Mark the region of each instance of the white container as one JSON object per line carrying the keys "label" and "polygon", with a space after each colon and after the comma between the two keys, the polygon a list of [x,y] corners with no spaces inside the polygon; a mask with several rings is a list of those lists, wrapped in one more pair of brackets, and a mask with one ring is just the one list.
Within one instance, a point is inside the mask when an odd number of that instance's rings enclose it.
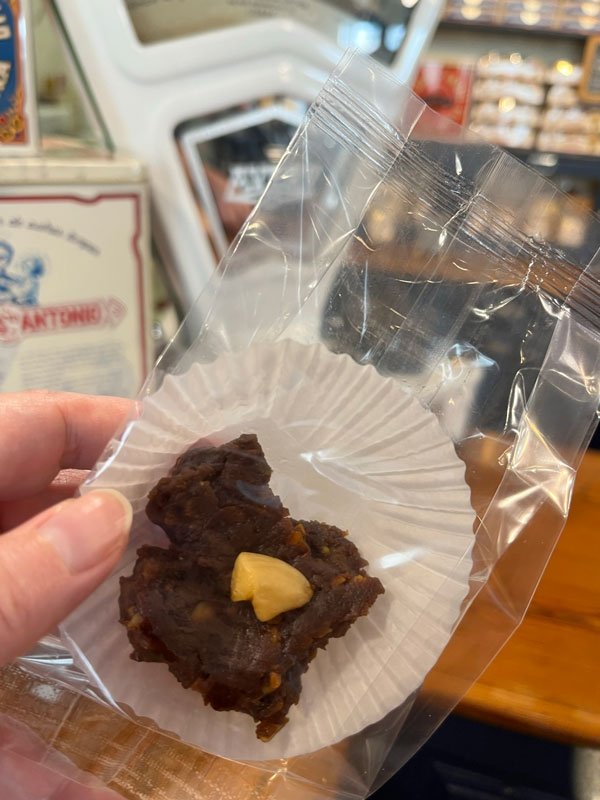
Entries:
{"label": "white container", "polygon": [[[167,3],[157,0],[146,2],[115,0],[56,0],[56,6],[114,143],[147,163],[155,213],[153,235],[183,309],[187,310],[213,273],[223,241],[214,249],[201,221],[202,214],[210,216],[210,209],[199,210],[194,189],[175,134],[179,127],[199,119],[204,126],[208,116],[271,97],[281,96],[310,104],[347,47],[331,35],[340,13],[330,8],[325,20],[308,18],[325,4],[303,3],[306,13],[289,12],[289,4],[267,0],[256,3]],[[406,39],[392,68],[400,80],[410,83],[421,54],[435,29],[444,0],[420,0],[408,24]],[[215,17],[208,31],[200,23],[195,30],[188,19],[199,19],[210,8]],[[220,27],[217,18],[220,13],[227,18],[226,27]],[[245,6],[236,19],[233,11]],[[165,12],[172,18],[165,25]],[[138,34],[131,19],[137,19]]]}
{"label": "white container", "polygon": [[[64,642],[108,702],[117,703],[203,750],[227,758],[254,761],[289,758],[333,745],[375,723],[409,700],[446,646],[468,590],[472,561],[474,515],[464,465],[438,419],[392,378],[384,378],[371,366],[360,365],[348,355],[334,354],[321,344],[302,344],[291,339],[256,344],[240,352],[223,354],[209,364],[194,363],[185,373],[167,376],[159,390],[139,403],[140,416],[126,438],[112,449],[83,490],[110,488],[124,492],[137,512],[127,550],[111,577],[60,626]],[[273,471],[272,486],[295,518],[318,519],[346,530],[369,563],[369,573],[380,578],[386,590],[365,619],[360,619],[342,639],[332,640],[302,678],[302,697],[289,713],[289,723],[269,744],[257,740],[252,719],[236,712],[219,713],[205,706],[200,693],[183,689],[163,664],[134,663],[124,627],[116,623],[120,577],[131,574],[137,548],[144,544],[164,545],[164,535],[143,513],[149,491],[189,446],[208,436],[217,445],[231,440],[244,431],[257,433]]]}
{"label": "white container", "polygon": [[300,3],[290,3],[286,0],[204,0],[177,0],[177,12],[173,13],[172,0],[124,0],[138,38],[145,44],[246,24],[260,18],[277,17],[287,17],[324,33],[335,41],[343,37],[345,29],[357,21],[351,12],[320,0],[304,0]]}
{"label": "white container", "polygon": [[92,158],[80,156],[67,159],[17,158],[4,160],[0,176],[0,391],[14,391],[37,388],[132,396],[138,391],[152,361],[150,334],[149,259],[146,188],[141,167],[136,161],[123,158]]}

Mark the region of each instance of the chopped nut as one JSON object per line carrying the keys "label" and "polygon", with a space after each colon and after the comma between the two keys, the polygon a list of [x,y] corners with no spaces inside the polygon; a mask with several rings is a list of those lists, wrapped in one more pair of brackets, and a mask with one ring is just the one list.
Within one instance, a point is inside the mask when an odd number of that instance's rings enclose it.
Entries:
{"label": "chopped nut", "polygon": [[331,586],[334,587],[344,584],[347,580],[347,576],[343,575],[336,575],[331,581]]}
{"label": "chopped nut", "polygon": [[281,675],[276,672],[270,672],[267,681],[263,687],[264,693],[267,694],[273,692],[281,686],[282,680]]}
{"label": "chopped nut", "polygon": [[289,539],[289,543],[292,545],[299,545],[306,546],[305,535],[306,531],[301,523],[298,523],[294,528],[291,533]]}
{"label": "chopped nut", "polygon": [[326,556],[330,555],[331,551],[329,547],[327,546],[323,546],[321,549],[321,553],[325,556]]}
{"label": "chopped nut", "polygon": [[353,577],[352,582],[356,583],[360,583],[365,581],[366,580],[365,576],[361,575],[357,575]]}
{"label": "chopped nut", "polygon": [[[264,742],[270,741],[273,737],[281,728],[281,723],[273,723],[266,721],[261,721],[258,725],[256,731],[257,738]],[[276,708],[273,713],[275,714],[279,709]],[[284,707],[282,702],[279,706]],[[285,721],[287,722],[287,717]]]}
{"label": "chopped nut", "polygon": [[272,627],[270,630],[271,640],[273,643],[277,643],[280,641],[281,637],[280,631],[276,627]]}
{"label": "chopped nut", "polygon": [[145,581],[150,581],[157,577],[159,573],[159,565],[154,561],[149,560],[144,564],[143,569],[143,577]]}
{"label": "chopped nut", "polygon": [[197,604],[193,610],[191,616],[192,621],[197,622],[203,622],[207,620],[213,616],[214,610],[210,603],[204,601]]}
{"label": "chopped nut", "polygon": [[278,689],[281,685],[282,679],[280,674],[275,672],[270,672],[270,684],[273,689]]}
{"label": "chopped nut", "polygon": [[257,618],[261,621],[268,621],[287,611],[302,607],[312,598],[313,590],[304,575],[289,564],[277,558],[254,553],[243,552],[239,554],[235,562],[231,582],[231,601],[251,601]]}
{"label": "chopped nut", "polygon": [[135,630],[139,629],[143,620],[142,616],[136,611],[126,624],[127,630]]}

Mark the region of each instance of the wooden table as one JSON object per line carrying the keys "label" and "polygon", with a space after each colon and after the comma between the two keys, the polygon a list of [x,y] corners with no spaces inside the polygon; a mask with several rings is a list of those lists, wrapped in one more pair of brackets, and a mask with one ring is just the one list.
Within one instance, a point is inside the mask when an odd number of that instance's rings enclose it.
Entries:
{"label": "wooden table", "polygon": [[[459,704],[458,712],[483,721],[542,736],[549,736],[572,743],[600,745],[600,568],[600,453],[586,455],[576,482],[570,518],[522,626]],[[334,749],[316,754],[302,769],[291,762],[275,776],[257,766],[238,765],[207,755],[152,730],[135,725],[116,712],[66,688],[54,687],[11,666],[0,671],[0,724],[3,713],[26,724],[40,739],[129,800],[222,800],[224,786],[229,800],[335,800],[345,772],[345,752]],[[449,695],[460,690],[450,656],[448,675],[454,678]],[[483,635],[482,628],[475,625],[473,657]],[[443,689],[433,679],[432,696],[444,697]]]}
{"label": "wooden table", "polygon": [[600,747],[600,452],[590,451],[584,458],[575,483],[572,505],[568,521],[522,625],[458,706],[458,713],[486,722],[498,724],[520,731],[578,744]]}

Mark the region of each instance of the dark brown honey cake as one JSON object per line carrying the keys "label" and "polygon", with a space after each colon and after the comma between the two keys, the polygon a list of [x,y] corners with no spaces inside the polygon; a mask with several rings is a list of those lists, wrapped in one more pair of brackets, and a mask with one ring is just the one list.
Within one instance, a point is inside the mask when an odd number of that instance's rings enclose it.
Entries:
{"label": "dark brown honey cake", "polygon": [[194,544],[205,528],[221,531],[223,538],[233,536],[247,537],[253,529],[257,535],[273,526],[278,520],[289,513],[280,500],[270,489],[269,482],[272,472],[255,434],[246,434],[220,447],[198,448],[189,451],[180,457],[168,476],[160,480],[150,493],[146,511],[150,520],[162,528],[175,546],[185,546]]}
{"label": "dark brown honey cake", "polygon": [[[286,722],[289,708],[299,700],[302,675],[319,648],[325,648],[330,638],[342,636],[359,616],[365,615],[383,588],[379,580],[366,575],[366,562],[340,529],[316,522],[298,522],[282,515],[269,529],[252,523],[250,514],[228,531],[221,526],[223,506],[212,515],[202,514],[198,526],[178,520],[169,505],[168,485],[161,480],[161,518],[174,526],[180,545],[168,548],[141,547],[132,577],[121,579],[120,620],[127,628],[135,661],[163,661],[184,687],[200,690],[206,703],[218,710],[236,710],[250,715],[257,723],[257,737],[268,741]],[[313,597],[306,604],[261,623],[250,602],[231,602],[231,577],[236,558],[247,551],[277,558],[299,571],[310,583]],[[180,460],[173,471],[174,478],[184,473],[189,484],[189,461]],[[220,493],[223,470],[212,472],[216,496]],[[182,507],[181,482],[174,480],[174,495],[178,508]],[[255,443],[251,448],[262,476],[265,472]],[[201,479],[205,480],[205,460],[198,458]],[[242,469],[243,481],[247,482],[247,471]],[[218,514],[219,524],[214,525],[214,514]],[[263,489],[261,504],[268,497]]]}
{"label": "dark brown honey cake", "polygon": [[365,575],[363,561],[355,548],[338,529],[312,522],[280,530],[293,543],[285,543],[273,536],[260,550],[284,558],[308,578],[315,592],[312,600],[302,608],[287,612],[266,623],[257,620],[250,603],[233,603],[230,599],[231,560],[228,570],[224,572],[222,558],[210,559],[210,542],[206,542],[207,551],[192,557],[178,550],[147,547],[140,549],[133,576],[122,580],[121,614],[134,650],[134,659],[142,661],[164,661],[183,686],[200,690],[206,702],[218,710],[239,710],[251,715],[258,724],[257,736],[267,739],[285,723],[290,706],[299,700],[300,678],[319,647],[325,647],[330,638],[343,635],[358,616],[365,614],[382,590],[380,582]]}

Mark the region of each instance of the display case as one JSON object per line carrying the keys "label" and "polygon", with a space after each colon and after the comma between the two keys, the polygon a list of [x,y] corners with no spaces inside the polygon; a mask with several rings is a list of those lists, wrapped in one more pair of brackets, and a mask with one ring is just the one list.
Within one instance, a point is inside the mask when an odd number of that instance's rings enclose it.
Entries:
{"label": "display case", "polygon": [[281,0],[232,0],[217,4],[200,0],[178,1],[176,14],[169,0],[55,0],[54,5],[113,142],[148,163],[153,200],[154,237],[181,310],[187,310],[216,268],[227,245],[247,215],[279,155],[290,140],[303,113],[347,48],[356,48],[379,59],[402,80],[412,82],[419,59],[436,28],[444,0],[384,0],[286,3]]}

